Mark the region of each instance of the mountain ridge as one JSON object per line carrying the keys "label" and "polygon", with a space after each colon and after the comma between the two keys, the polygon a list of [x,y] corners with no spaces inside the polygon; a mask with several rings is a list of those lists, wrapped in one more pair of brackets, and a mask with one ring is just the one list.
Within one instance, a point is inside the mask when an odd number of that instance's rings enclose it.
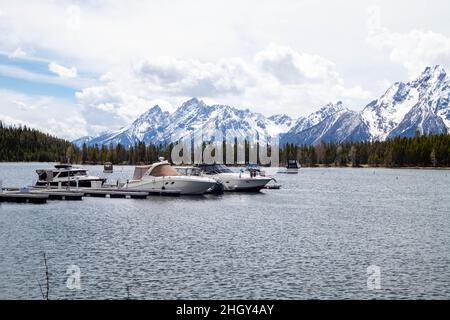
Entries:
{"label": "mountain ridge", "polygon": [[78,145],[87,144],[91,145],[120,144],[129,147],[140,141],[156,144],[173,142],[187,136],[201,132],[211,136],[216,132],[229,134],[239,137],[257,136],[261,137],[279,135],[281,144],[289,143],[310,145],[320,142],[369,141],[390,139],[396,136],[414,136],[418,130],[422,134],[447,132],[450,127],[450,80],[443,66],[428,67],[414,80],[407,82],[396,82],[391,86],[377,99],[370,102],[360,112],[347,109],[342,102],[329,103],[307,116],[294,119],[284,114],[277,114],[267,117],[259,113],[220,104],[208,105],[198,98],[191,98],[172,113],[162,110],[158,105],[150,108],[129,125],[117,130],[105,133],[95,137],[88,136],[72,141]]}

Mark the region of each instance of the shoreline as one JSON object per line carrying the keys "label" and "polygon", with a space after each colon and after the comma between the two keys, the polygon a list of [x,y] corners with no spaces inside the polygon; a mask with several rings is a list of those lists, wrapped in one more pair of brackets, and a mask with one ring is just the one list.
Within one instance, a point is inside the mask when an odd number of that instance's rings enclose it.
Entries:
{"label": "shoreline", "polygon": [[[329,166],[321,164],[318,164],[314,166],[301,166],[301,168],[312,168],[310,169],[319,168],[339,168],[343,169],[347,168],[358,169],[405,169],[428,170],[450,170],[450,166],[433,167],[419,166],[401,166],[397,167],[381,166],[371,166],[366,164],[360,165],[356,167],[352,167],[351,165],[345,166],[337,166],[333,165]],[[16,161],[14,162],[0,161],[0,164],[27,164],[36,163],[34,164],[43,163],[41,164],[50,163],[52,164],[60,162],[54,162],[24,161]],[[71,163],[74,165],[81,166],[85,165],[92,166],[101,166],[105,165],[100,163],[96,164]],[[134,166],[145,165],[147,164],[113,164],[113,166]],[[226,165],[232,167],[243,167],[247,165]],[[283,168],[286,166],[282,165],[277,168]],[[260,168],[268,168],[263,166]],[[190,164],[186,166],[191,166]]]}
{"label": "shoreline", "polygon": [[450,170],[450,166],[440,167],[436,167],[416,166],[401,166],[397,167],[387,166],[370,166],[365,164],[355,167],[350,166],[352,165],[346,166],[326,166],[322,164],[313,167],[311,166],[304,166],[301,168],[344,168],[365,169],[407,169],[428,170]]}

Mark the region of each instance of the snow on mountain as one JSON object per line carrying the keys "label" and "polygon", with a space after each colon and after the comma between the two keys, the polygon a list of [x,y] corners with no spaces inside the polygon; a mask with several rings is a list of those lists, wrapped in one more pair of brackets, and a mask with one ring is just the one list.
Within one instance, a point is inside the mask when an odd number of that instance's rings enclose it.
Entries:
{"label": "snow on mountain", "polygon": [[344,110],[343,103],[339,100],[336,104],[330,103],[322,107],[322,108],[306,117],[302,117],[298,119],[291,130],[292,133],[297,133],[301,132],[306,129],[310,128],[318,124],[328,117],[340,111]]}
{"label": "snow on mountain", "polygon": [[383,140],[399,136],[413,137],[418,130],[421,134],[446,132],[450,127],[450,80],[443,67],[439,66],[427,67],[424,72],[415,80],[407,83],[397,82],[392,86],[378,99],[371,102],[360,112],[345,110],[339,103],[335,105],[329,104],[318,111],[305,118],[300,118],[282,138],[282,142],[301,144],[312,144],[322,141],[348,141]]}
{"label": "snow on mountain", "polygon": [[270,126],[268,130],[271,135],[278,135],[284,133],[286,133],[293,125],[293,119],[290,117],[286,115],[282,114],[278,114],[269,117],[268,120],[272,121],[273,122],[268,125]]}
{"label": "snow on mountain", "polygon": [[248,109],[243,110],[224,105],[214,105],[208,106],[202,101],[194,98],[186,102],[171,115],[171,120],[164,130],[167,139],[174,141],[191,134],[196,134],[201,131],[205,137],[211,137],[217,132],[229,135],[233,137],[243,138],[271,136],[286,132],[290,127],[292,120],[288,116],[282,115],[273,116],[272,118],[267,118],[261,114],[252,112]]}
{"label": "snow on mountain", "polygon": [[164,125],[167,124],[169,120],[169,112],[163,112],[159,106],[154,106],[140,116],[130,125],[122,128],[116,131],[105,132],[97,137],[93,138],[88,141],[74,141],[77,145],[81,145],[85,142],[89,145],[107,145],[111,144],[116,145],[120,143],[126,147],[129,147],[140,141],[152,141],[161,138],[163,132],[159,129]]}
{"label": "snow on mountain", "polygon": [[95,138],[92,136],[84,136],[72,141],[72,143],[80,147],[85,143],[88,144]]}
{"label": "snow on mountain", "polygon": [[443,67],[439,66],[425,68],[427,69],[415,80],[407,83],[398,82],[392,86],[377,100],[372,101],[362,112],[363,120],[369,128],[372,140],[382,140],[397,136],[413,136],[417,130],[423,133],[438,133],[450,127],[449,91],[449,79]]}
{"label": "snow on mountain", "polygon": [[368,132],[359,113],[346,109],[340,101],[334,104],[330,103],[323,107],[319,110],[306,117],[298,119],[296,123],[282,138],[282,143],[290,143],[310,145],[318,143],[321,141],[328,142],[333,141],[338,142],[360,140],[366,140],[368,136]]}
{"label": "snow on mountain", "polygon": [[372,139],[377,140],[385,140],[390,132],[399,125],[408,111],[418,102],[419,94],[416,88],[411,88],[402,83],[396,83],[386,91],[386,92],[380,99],[372,101],[369,105],[366,106],[362,112],[362,116],[368,128]]}
{"label": "snow on mountain", "polygon": [[87,142],[91,145],[98,144],[120,144],[129,147],[140,141],[157,144],[173,142],[188,136],[196,135],[200,133],[207,138],[213,138],[215,133],[227,134],[233,137],[244,138],[272,136],[286,132],[292,124],[292,119],[285,115],[278,115],[267,118],[261,114],[252,112],[247,109],[243,110],[224,105],[207,105],[202,101],[196,98],[192,98],[184,103],[173,113],[163,112],[159,106],[155,106],[140,116],[130,125],[116,131],[106,133]]}
{"label": "snow on mountain", "polygon": [[414,136],[418,130],[421,134],[439,133],[446,132],[450,127],[450,110],[449,106],[450,94],[450,80],[443,67],[439,66],[426,68],[419,78],[404,85],[411,91],[416,92],[417,102],[408,110],[403,118],[399,123],[396,128],[389,132],[388,138],[399,136]]}
{"label": "snow on mountain", "polygon": [[323,141],[348,141],[383,140],[398,136],[414,136],[417,131],[424,134],[446,132],[450,127],[450,80],[442,66],[427,67],[418,78],[406,83],[398,82],[393,85],[378,99],[371,102],[360,112],[351,111],[344,107],[342,102],[330,103],[308,116],[294,120],[283,114],[266,117],[261,114],[224,105],[207,105],[196,97],[185,102],[173,113],[163,112],[159,106],[155,106],[143,114],[130,125],[119,130],[105,133],[97,137],[85,137],[75,140],[76,144],[120,144],[129,147],[140,141],[154,144],[173,142],[187,136],[201,132],[207,137],[211,137],[217,131],[240,138],[258,137],[281,135],[281,143],[314,144]]}

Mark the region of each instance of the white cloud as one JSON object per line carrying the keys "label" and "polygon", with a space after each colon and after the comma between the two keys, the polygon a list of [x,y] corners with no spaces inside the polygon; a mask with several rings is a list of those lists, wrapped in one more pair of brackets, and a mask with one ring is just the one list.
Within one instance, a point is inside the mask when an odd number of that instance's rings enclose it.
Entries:
{"label": "white cloud", "polygon": [[151,105],[148,103],[151,101],[137,95],[128,93],[128,88],[117,88],[114,83],[110,83],[110,85],[91,87],[82,90],[76,93],[76,98],[79,104],[84,107],[84,116],[94,123],[96,121],[105,125],[109,124],[114,127],[121,126],[131,121],[136,117],[147,110]]}
{"label": "white cloud", "polygon": [[375,48],[389,50],[389,56],[392,62],[401,64],[408,72],[410,78],[416,77],[426,67],[432,65],[439,64],[450,67],[450,38],[440,33],[415,29],[405,33],[393,32],[381,25],[381,9],[377,6],[372,6],[367,9],[369,16],[367,22],[368,33],[367,38],[368,43]]}
{"label": "white cloud", "polygon": [[24,51],[19,47],[15,49],[12,53],[7,56],[10,58],[25,58],[27,55],[25,51]]}
{"label": "white cloud", "polygon": [[75,5],[69,5],[66,10],[67,17],[67,21],[66,24],[68,29],[73,30],[79,30],[81,26],[81,11],[79,6]]}
{"label": "white cloud", "polygon": [[[72,1],[30,0],[25,2],[0,0],[3,15],[0,19],[0,52],[9,55],[19,48],[25,50],[27,63],[0,67],[0,74],[38,82],[65,85],[79,90],[75,97],[90,133],[127,124],[137,115],[157,103],[170,111],[192,96],[199,96],[209,103],[220,103],[249,108],[266,114],[285,113],[295,117],[305,114],[330,101],[341,99],[351,108],[360,109],[373,97],[370,92],[382,92],[384,83],[406,79],[406,69],[411,75],[420,72],[425,64],[441,63],[446,66],[449,24],[446,14],[450,6],[448,1],[436,1],[424,11],[423,1],[400,1],[377,0],[373,1],[385,10],[383,27],[374,9],[370,14],[367,35],[365,10],[368,4],[357,0],[339,1],[301,1],[295,0],[265,1],[249,1],[231,0],[224,2],[175,0],[168,3],[162,0],[146,1]],[[40,74],[34,69],[25,70],[26,65],[45,62],[55,75]],[[384,50],[388,55],[377,54],[373,48]],[[393,67],[392,62],[398,64],[398,68]]]}
{"label": "white cloud", "polygon": [[271,44],[268,48],[258,53],[255,57],[256,64],[263,70],[273,75],[282,83],[291,84],[314,81],[337,82],[339,83],[343,81],[338,74],[334,63],[318,55],[313,55],[305,53],[300,53],[295,51],[290,47]]}
{"label": "white cloud", "polygon": [[0,64],[0,75],[9,77],[16,78],[39,83],[45,83],[54,85],[63,86],[79,89],[93,85],[98,82],[92,79],[84,78],[76,77],[78,78],[61,78],[58,76],[53,76],[45,74],[30,71],[26,69],[19,67],[8,65]]}
{"label": "white cloud", "polygon": [[26,95],[15,91],[0,89],[0,120],[10,124],[20,124],[32,127],[53,135],[71,140],[84,135],[87,133],[86,128],[87,124],[81,113],[80,108],[70,102],[46,96]]}
{"label": "white cloud", "polygon": [[32,110],[34,107],[30,105],[27,105],[25,102],[17,100],[12,100],[11,102],[17,105],[20,109],[25,111],[30,110]]}
{"label": "white cloud", "polygon": [[247,86],[252,85],[254,81],[252,72],[244,61],[240,59],[222,59],[214,63],[204,63],[199,61],[162,58],[157,59],[147,60],[142,63],[138,69],[137,74],[138,79],[144,82],[154,90],[179,95],[201,96],[212,97],[223,94],[240,94]]}
{"label": "white cloud", "polygon": [[[359,86],[346,86],[332,62],[320,56],[297,52],[288,47],[272,44],[247,61],[240,59],[221,59],[214,63],[169,58],[148,58],[140,63],[136,63],[134,68],[122,69],[111,71],[101,77],[103,84],[86,88],[76,93],[77,101],[90,112],[89,120],[103,126],[107,126],[102,119],[115,118],[109,125],[117,127],[127,124],[154,104],[158,104],[167,110],[173,110],[190,97],[197,96],[209,103],[221,103],[250,108],[268,115],[285,112],[294,117],[308,113],[318,106],[343,98],[348,101],[366,102],[372,94]],[[286,81],[266,68],[267,64],[289,58],[296,60],[291,71],[295,76]],[[163,104],[157,101],[162,98]]]}
{"label": "white cloud", "polygon": [[74,67],[67,68],[54,62],[52,62],[48,65],[49,71],[50,71],[56,74],[61,78],[67,79],[68,78],[73,78],[77,77],[77,69]]}

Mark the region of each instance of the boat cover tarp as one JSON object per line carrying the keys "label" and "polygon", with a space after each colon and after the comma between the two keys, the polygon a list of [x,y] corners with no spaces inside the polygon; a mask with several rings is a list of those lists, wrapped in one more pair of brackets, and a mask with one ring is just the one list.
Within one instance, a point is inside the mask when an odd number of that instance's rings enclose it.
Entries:
{"label": "boat cover tarp", "polygon": [[151,170],[150,175],[157,177],[164,176],[179,176],[181,175],[175,168],[168,164],[162,164],[155,167]]}

